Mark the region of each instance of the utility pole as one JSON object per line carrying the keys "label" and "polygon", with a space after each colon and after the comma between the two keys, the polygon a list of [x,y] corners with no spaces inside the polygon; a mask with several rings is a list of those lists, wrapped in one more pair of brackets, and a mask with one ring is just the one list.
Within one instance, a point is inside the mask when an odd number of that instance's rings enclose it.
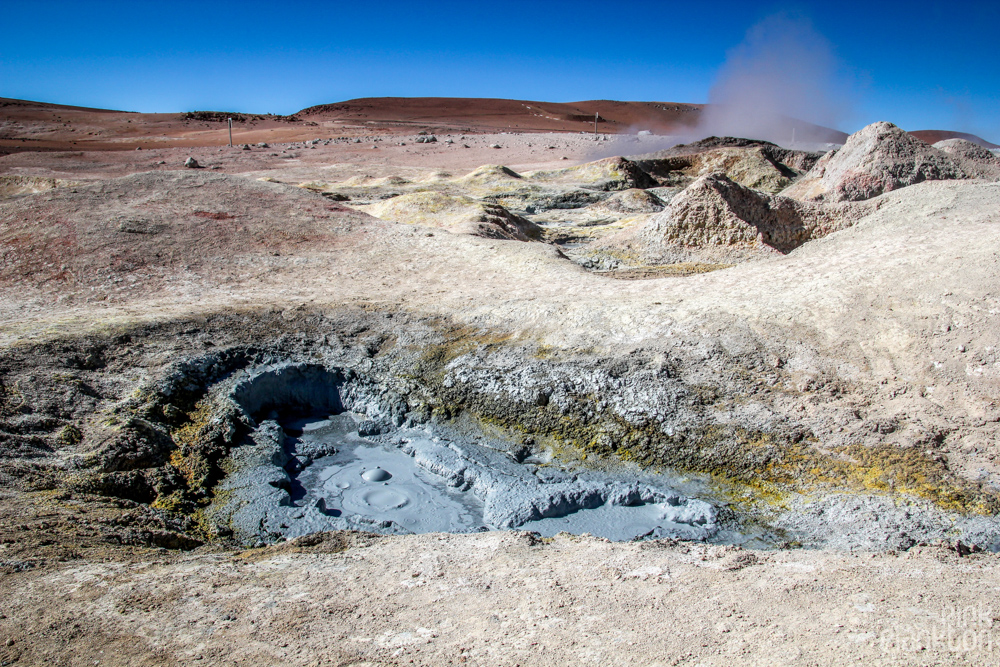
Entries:
{"label": "utility pole", "polygon": [[595,136],[597,135],[598,131],[598,127],[599,112],[595,112],[594,128],[594,132]]}
{"label": "utility pole", "polygon": [[233,147],[232,136],[232,117],[228,118],[229,138],[229,147]]}

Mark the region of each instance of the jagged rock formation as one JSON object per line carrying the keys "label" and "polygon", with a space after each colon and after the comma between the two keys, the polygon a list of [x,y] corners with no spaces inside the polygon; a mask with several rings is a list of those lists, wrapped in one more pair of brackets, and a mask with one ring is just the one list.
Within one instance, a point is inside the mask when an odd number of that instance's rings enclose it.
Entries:
{"label": "jagged rock formation", "polygon": [[935,143],[933,147],[947,154],[958,163],[967,174],[972,177],[990,180],[1000,180],[1000,159],[988,149],[966,140],[959,138],[954,138]]}
{"label": "jagged rock formation", "polygon": [[867,126],[849,137],[843,148],[828,153],[799,181],[780,194],[803,201],[860,201],[894,190],[928,180],[963,179],[969,177],[956,160],[944,152],[923,142],[889,122],[879,122]]}
{"label": "jagged rock formation", "polygon": [[453,196],[437,192],[417,192],[392,198],[371,207],[369,213],[388,221],[437,227],[457,233],[463,233],[490,238],[526,241],[539,238],[541,231],[538,226],[526,219],[511,212],[501,205],[483,202],[464,196]]}

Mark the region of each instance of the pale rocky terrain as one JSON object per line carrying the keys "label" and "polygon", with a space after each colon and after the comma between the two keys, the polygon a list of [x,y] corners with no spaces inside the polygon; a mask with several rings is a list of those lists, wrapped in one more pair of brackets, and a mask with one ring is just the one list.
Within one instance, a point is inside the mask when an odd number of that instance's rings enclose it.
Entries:
{"label": "pale rocky terrain", "polygon": [[[370,134],[364,142],[337,139],[235,148],[13,154],[0,159],[0,661],[9,664],[564,664],[568,662],[667,664],[982,664],[996,659],[994,606],[1000,530],[1000,294],[1000,192],[988,159],[963,145],[921,146],[882,123],[853,135],[837,153],[818,155],[729,138],[656,152],[652,140],[569,134]],[[621,543],[564,534],[549,539],[524,531],[383,536],[342,530],[283,542],[265,532],[249,541],[222,517],[235,500],[224,482],[252,472],[246,451],[268,408],[335,409],[358,412],[373,433],[426,424],[561,465],[613,470],[672,470],[685,494],[712,502],[725,529],[707,542],[656,540]],[[182,167],[191,155],[203,168]]]}
{"label": "pale rocky terrain", "polygon": [[928,180],[964,179],[970,177],[949,153],[927,144],[888,122],[878,122],[850,136],[842,148],[831,151],[821,158],[803,178],[783,192],[786,196],[797,199],[829,202],[865,200],[880,194]]}

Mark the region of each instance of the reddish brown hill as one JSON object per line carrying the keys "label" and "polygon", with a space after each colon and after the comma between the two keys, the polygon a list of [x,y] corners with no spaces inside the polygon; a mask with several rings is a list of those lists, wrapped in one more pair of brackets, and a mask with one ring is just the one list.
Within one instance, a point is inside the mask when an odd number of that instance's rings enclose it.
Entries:
{"label": "reddish brown hill", "polygon": [[17,110],[22,110],[28,112],[41,110],[60,111],[79,111],[95,113],[128,113],[113,110],[74,106],[6,98],[0,97],[0,114],[6,115],[12,111]]}
{"label": "reddish brown hill", "polygon": [[918,138],[929,144],[933,144],[944,140],[957,138],[962,139],[986,148],[1000,148],[1000,145],[994,144],[979,137],[973,134],[944,130],[921,130],[917,131],[910,131],[909,134]]}
{"label": "reddish brown hill", "polygon": [[482,98],[365,98],[311,107],[298,113],[304,118],[351,120],[369,125],[452,129],[472,131],[585,131],[593,129],[596,114],[600,131],[610,133],[644,130],[660,133],[681,132],[696,125],[703,105],[662,102],[628,102],[600,100],[564,103]]}
{"label": "reddish brown hill", "polygon": [[[423,130],[440,133],[539,132],[570,132],[593,131],[596,114],[600,131],[611,134],[646,130],[659,134],[684,134],[696,126],[705,105],[664,102],[594,100],[564,103],[482,98],[367,98],[310,107],[290,116],[279,116],[228,112],[140,113],[78,107],[0,98],[0,154],[29,151],[99,151],[144,148],[216,146],[228,144],[227,118],[234,117],[234,143],[283,142],[335,137],[357,137],[378,134],[408,134]],[[845,133],[790,119],[807,134],[826,136],[826,141],[843,142]]]}

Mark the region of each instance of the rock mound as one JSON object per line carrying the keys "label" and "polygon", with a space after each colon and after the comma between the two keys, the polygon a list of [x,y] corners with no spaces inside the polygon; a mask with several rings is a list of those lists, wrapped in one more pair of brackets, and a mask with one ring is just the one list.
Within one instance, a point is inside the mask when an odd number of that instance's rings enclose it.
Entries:
{"label": "rock mound", "polygon": [[604,200],[586,207],[589,210],[602,213],[629,214],[643,214],[656,213],[664,209],[665,203],[653,193],[639,189],[630,189],[615,194]]}
{"label": "rock mound", "polygon": [[862,201],[893,190],[929,180],[963,179],[968,177],[964,170],[952,157],[916,138],[889,122],[879,122],[868,126],[850,136],[842,148],[828,153],[798,182],[780,194],[803,201]]}
{"label": "rock mound", "polygon": [[744,186],[771,193],[775,193],[789,186],[800,173],[775,159],[764,146],[747,147],[726,147],[661,158],[645,160],[639,163],[665,186],[687,186],[700,176],[714,173],[722,173],[732,180]]}
{"label": "rock mound", "polygon": [[[701,155],[726,149],[722,154],[737,154],[740,150],[760,155],[784,176],[794,178],[808,171],[824,154],[820,152],[786,149],[767,141],[734,137],[717,137],[713,136],[687,144],[679,144],[670,148],[651,153],[629,157],[654,177],[660,178],[670,171],[681,171],[690,176],[695,177],[709,173],[712,169],[702,169],[700,166],[712,160],[709,158],[699,158]],[[731,173],[721,168],[716,171],[726,171],[728,176],[749,187],[757,187],[747,183],[742,183],[735,172]]]}
{"label": "rock mound", "polygon": [[588,250],[588,260],[597,268],[615,268],[622,265],[648,265],[684,262],[738,262],[790,252],[804,243],[853,224],[867,208],[849,204],[834,207],[800,202],[785,197],[770,195],[742,186],[722,174],[711,174],[700,178],[674,198],[664,211],[652,217],[646,224],[607,238]]}
{"label": "rock mound", "polygon": [[522,176],[513,170],[503,165],[483,165],[457,180],[467,183],[490,182],[497,180],[522,179]]}
{"label": "rock mound", "polygon": [[493,191],[508,191],[514,188],[520,188],[523,182],[522,176],[508,167],[501,165],[484,165],[477,168],[465,176],[455,179],[456,182],[466,186]]}
{"label": "rock mound", "polygon": [[952,138],[935,143],[933,147],[945,153],[955,160],[970,177],[992,180],[1000,180],[1000,159],[990,150],[974,143],[960,138]]}
{"label": "rock mound", "polygon": [[635,162],[622,157],[613,157],[557,170],[527,172],[523,176],[528,179],[547,183],[571,183],[585,188],[603,191],[617,191],[638,188],[643,189],[656,186],[657,182]]}
{"label": "rock mound", "polygon": [[924,141],[929,144],[933,144],[950,139],[963,139],[972,143],[988,149],[999,149],[1000,145],[995,144],[973,134],[948,130],[917,130],[915,131],[909,131],[910,134]]}
{"label": "rock mound", "polygon": [[382,219],[400,223],[421,225],[441,228],[458,233],[463,233],[490,238],[526,241],[540,238],[541,230],[537,225],[497,204],[481,202],[465,196],[453,196],[438,192],[417,192],[394,197],[374,205],[369,210],[371,214]]}

